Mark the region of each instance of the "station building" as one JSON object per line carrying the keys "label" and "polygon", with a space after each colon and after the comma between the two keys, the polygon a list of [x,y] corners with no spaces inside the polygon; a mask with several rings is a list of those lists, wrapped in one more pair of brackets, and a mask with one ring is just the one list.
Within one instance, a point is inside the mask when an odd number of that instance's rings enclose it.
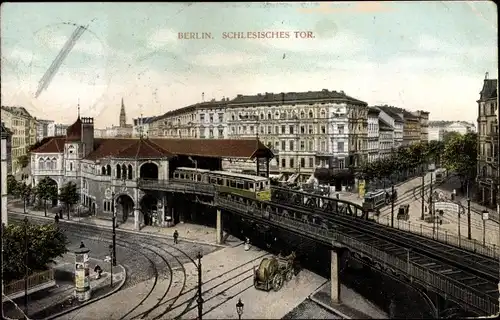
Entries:
{"label": "station building", "polygon": [[167,220],[174,224],[182,220],[181,212],[174,212],[176,200],[178,207],[186,207],[187,203],[182,204],[182,195],[174,196],[165,191],[139,188],[142,181],[159,181],[158,185],[167,184],[176,168],[181,167],[189,167],[213,170],[222,170],[222,159],[253,160],[260,166],[256,171],[262,175],[269,175],[269,161],[273,156],[272,151],[257,139],[225,139],[207,140],[203,139],[129,138],[118,138],[100,139],[94,138],[94,118],[79,118],[67,128],[66,135],[47,138],[40,146],[31,152],[31,169],[35,185],[47,176],[60,188],[70,181],[77,185],[80,195],[80,202],[94,215],[101,218],[112,218],[113,200],[118,223],[134,220],[135,228],[139,230],[142,226],[153,224],[164,226]]}

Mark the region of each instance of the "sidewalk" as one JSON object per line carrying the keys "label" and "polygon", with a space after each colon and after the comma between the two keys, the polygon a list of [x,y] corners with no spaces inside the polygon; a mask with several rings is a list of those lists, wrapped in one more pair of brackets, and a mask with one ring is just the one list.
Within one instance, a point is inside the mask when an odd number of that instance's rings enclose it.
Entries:
{"label": "sidewalk", "polygon": [[[203,244],[215,245],[223,247],[240,245],[242,241],[234,236],[225,234],[224,237],[224,245],[216,245],[216,232],[215,228],[199,225],[187,223],[180,223],[172,227],[145,226],[139,231],[135,231],[134,223],[130,222],[121,224],[117,224],[117,231],[126,232],[137,234],[148,234],[157,237],[173,239],[174,230],[178,231],[180,241],[184,241]],[[70,223],[77,223],[95,226],[99,228],[112,229],[112,221],[107,219],[101,219],[93,216],[87,217],[78,217],[70,216]],[[47,213],[47,218],[43,211],[27,210],[27,215],[42,217],[50,221],[54,221],[55,214],[51,214]],[[9,212],[24,215],[22,208],[17,208],[9,204],[8,209]],[[68,222],[65,215],[61,221]]]}
{"label": "sidewalk", "polygon": [[[120,265],[113,267],[113,287],[110,287],[110,264],[90,257],[89,265],[91,294],[91,299],[86,302],[78,302],[74,297],[74,283],[71,277],[73,276],[75,259],[74,254],[70,253],[56,259],[53,267],[55,272],[55,279],[57,284],[55,287],[32,294],[28,298],[28,307],[29,317],[35,319],[48,318],[46,317],[54,318],[58,315],[70,312],[91,303],[106,297],[121,289],[126,280],[126,272],[124,267]],[[4,308],[4,314],[9,318],[18,319],[22,316],[17,308],[8,308]],[[100,280],[95,278],[94,268],[98,263],[103,270]],[[24,311],[23,298],[18,298],[13,301]]]}

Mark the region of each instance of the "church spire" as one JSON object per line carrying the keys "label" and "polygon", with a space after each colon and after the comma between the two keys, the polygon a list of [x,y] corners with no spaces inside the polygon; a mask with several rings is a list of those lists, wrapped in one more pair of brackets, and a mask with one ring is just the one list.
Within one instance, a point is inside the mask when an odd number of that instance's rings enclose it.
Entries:
{"label": "church spire", "polygon": [[125,127],[126,125],[126,116],[124,102],[123,98],[122,97],[121,104],[120,117],[119,121],[120,127]]}

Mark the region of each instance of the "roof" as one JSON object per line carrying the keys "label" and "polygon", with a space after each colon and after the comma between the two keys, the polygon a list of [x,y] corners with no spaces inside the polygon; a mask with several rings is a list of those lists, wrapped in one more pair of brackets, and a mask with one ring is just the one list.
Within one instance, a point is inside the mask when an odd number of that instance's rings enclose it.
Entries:
{"label": "roof", "polygon": [[158,117],[159,116],[152,116],[150,117],[142,117],[133,119],[133,125],[138,126],[136,125],[143,124],[148,124],[155,121]]}
{"label": "roof", "polygon": [[274,156],[269,148],[256,139],[170,139],[152,138],[151,141],[166,150],[177,155],[183,155],[207,157],[228,158],[244,158],[248,159],[256,157],[263,157],[267,156],[271,158]]}
{"label": "roof", "polygon": [[3,122],[0,125],[0,135],[2,138],[10,136],[13,134],[11,130],[10,130],[6,127],[5,126]]}
{"label": "roof", "polygon": [[267,178],[266,178],[259,176],[245,174],[239,173],[230,172],[226,171],[210,171],[211,174],[217,174],[221,175],[230,176],[232,177],[246,179],[258,182],[261,181],[267,181]]}
{"label": "roof", "polygon": [[475,124],[464,121],[455,121],[443,120],[439,120],[437,121],[429,121],[429,127],[438,127],[442,128],[445,127],[458,123],[468,127],[475,127]]}
{"label": "roof", "polygon": [[372,107],[369,107],[368,110],[368,114],[378,115],[380,112],[380,110],[376,108]]}
{"label": "roof", "polygon": [[484,82],[483,87],[480,93],[480,100],[484,100],[493,99],[497,98],[497,79],[485,79]]}
{"label": "roof", "polygon": [[339,92],[335,91],[329,91],[328,89],[324,89],[319,91],[276,93],[268,93],[253,95],[242,95],[240,94],[235,98],[229,102],[229,108],[231,105],[246,104],[263,104],[267,103],[271,104],[276,103],[282,103],[294,101],[303,101],[328,100],[345,101],[358,104],[367,105],[367,103],[349,96],[342,91]]}
{"label": "roof", "polygon": [[66,141],[66,137],[59,136],[55,137],[45,138],[48,140],[43,144],[42,144],[37,148],[31,151],[31,152],[36,153],[62,153],[64,150],[64,145]]}
{"label": "roof", "polygon": [[31,114],[23,107],[17,106],[1,106],[1,109],[8,112],[19,115],[24,117],[31,118],[32,118]]}
{"label": "roof", "polygon": [[406,120],[419,120],[419,116],[417,116],[408,111],[403,109],[402,112],[403,110],[403,119]]}
{"label": "roof", "polygon": [[404,122],[403,119],[396,108],[385,105],[383,106],[377,106],[375,107],[383,111],[387,114],[397,122]]}
{"label": "roof", "polygon": [[82,122],[79,116],[76,121],[70,126],[66,129],[66,135],[68,140],[71,141],[76,141],[81,140]]}
{"label": "roof", "polygon": [[391,131],[395,130],[391,127],[392,126],[383,120],[384,119],[379,118],[379,131]]}
{"label": "roof", "polygon": [[[94,150],[84,159],[95,160],[109,157],[122,158],[146,159],[170,157],[177,155],[223,158],[238,158],[251,159],[257,157],[274,157],[273,153],[261,142],[254,139],[240,139],[236,140],[226,139],[165,139],[110,138],[106,139],[94,139]],[[61,153],[64,149],[65,137],[49,137],[47,142],[32,151],[34,153]]]}
{"label": "roof", "polygon": [[230,99],[224,98],[220,101],[213,100],[208,102],[204,102],[198,103],[188,106],[170,111],[160,116],[155,117],[154,121],[160,120],[169,117],[183,114],[194,111],[200,109],[222,108],[226,108],[229,100]]}

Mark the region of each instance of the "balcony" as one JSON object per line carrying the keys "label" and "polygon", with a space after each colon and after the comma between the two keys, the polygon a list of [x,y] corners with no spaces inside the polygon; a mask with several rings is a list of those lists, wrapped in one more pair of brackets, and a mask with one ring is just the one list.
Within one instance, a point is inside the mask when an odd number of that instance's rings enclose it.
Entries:
{"label": "balcony", "polygon": [[61,170],[42,170],[34,169],[36,170],[32,170],[33,175],[36,176],[56,176],[63,175],[65,171]]}

